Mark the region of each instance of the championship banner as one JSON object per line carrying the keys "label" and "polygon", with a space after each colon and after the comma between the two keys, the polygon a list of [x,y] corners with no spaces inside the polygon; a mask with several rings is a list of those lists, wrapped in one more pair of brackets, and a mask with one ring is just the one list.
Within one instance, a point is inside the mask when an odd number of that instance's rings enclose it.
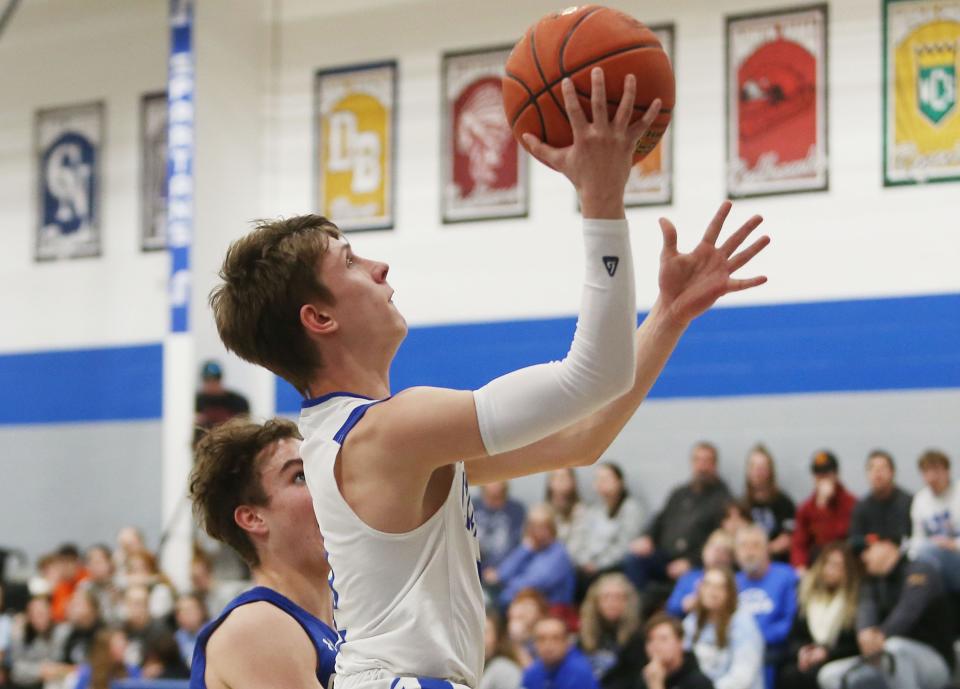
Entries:
{"label": "championship banner", "polygon": [[827,24],[827,6],[819,6],[769,13],[728,17],[727,22],[727,163],[728,193],[732,198],[770,194],[822,190],[828,187],[826,88]]}
{"label": "championship banner", "polygon": [[960,107],[957,102],[960,91],[960,0],[887,0],[884,4],[884,181],[886,186],[960,179]]}
{"label": "championship banner", "polygon": [[394,195],[396,84],[396,61],[318,71],[315,80],[315,97],[317,140],[317,209],[344,231],[358,230],[391,229],[394,224]]}
{"label": "championship banner", "polygon": [[495,218],[526,217],[528,210],[528,190],[527,159],[514,137],[504,111],[501,84],[505,63],[511,50],[509,46],[468,52],[444,54],[442,62],[442,86],[443,120],[441,147],[443,159],[442,222],[447,223]]}
{"label": "championship banner", "polygon": [[100,256],[100,235],[101,161],[103,138],[103,103],[94,103],[39,111],[36,116],[35,132],[38,178],[38,218],[35,257],[37,261]]}
{"label": "championship banner", "polygon": [[167,185],[167,153],[168,105],[167,93],[145,94],[141,100],[141,125],[140,140],[141,162],[141,247],[143,251],[165,249],[167,245],[166,239],[167,207],[168,202]]}
{"label": "championship banner", "polygon": [[[672,201],[673,145],[671,133],[676,124],[674,119],[652,152],[633,167],[625,189],[625,206],[630,207],[653,205],[669,205]],[[649,27],[660,41],[672,64],[674,60],[674,25]]]}

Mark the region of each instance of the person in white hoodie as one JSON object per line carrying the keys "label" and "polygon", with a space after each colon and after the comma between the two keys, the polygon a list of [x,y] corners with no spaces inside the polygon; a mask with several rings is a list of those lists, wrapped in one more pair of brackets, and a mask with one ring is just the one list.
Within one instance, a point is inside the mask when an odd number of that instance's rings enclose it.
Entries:
{"label": "person in white hoodie", "polygon": [[912,535],[910,545],[910,558],[928,561],[939,569],[945,585],[949,591],[960,591],[960,489],[951,479],[949,457],[939,450],[928,450],[922,454],[917,463],[926,485],[914,496],[911,507]]}

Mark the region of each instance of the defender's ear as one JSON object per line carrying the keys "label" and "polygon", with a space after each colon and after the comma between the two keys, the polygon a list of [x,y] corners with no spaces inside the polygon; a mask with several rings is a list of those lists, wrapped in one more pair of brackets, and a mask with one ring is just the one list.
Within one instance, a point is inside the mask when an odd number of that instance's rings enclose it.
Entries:
{"label": "defender's ear", "polygon": [[304,304],[300,310],[300,319],[302,324],[308,333],[318,335],[330,335],[338,329],[338,324],[329,313],[320,309],[316,305],[310,304]]}
{"label": "defender's ear", "polygon": [[255,507],[248,505],[240,505],[235,508],[234,515],[234,519],[237,525],[247,532],[253,534],[264,535],[268,533],[268,528],[266,523],[257,511]]}

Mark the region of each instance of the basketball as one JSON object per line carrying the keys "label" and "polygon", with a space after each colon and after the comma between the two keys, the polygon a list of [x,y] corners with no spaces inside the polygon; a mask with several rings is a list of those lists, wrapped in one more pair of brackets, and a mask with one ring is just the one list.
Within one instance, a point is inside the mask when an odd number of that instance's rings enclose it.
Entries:
{"label": "basketball", "polygon": [[662,105],[659,115],[635,148],[634,162],[640,161],[655,148],[669,124],[675,101],[675,83],[673,70],[668,57],[656,35],[644,24],[620,11],[596,5],[586,5],[547,15],[530,28],[515,46],[508,58],[502,84],[505,113],[514,135],[523,145],[521,134],[530,133],[554,147],[565,147],[573,144],[573,135],[564,106],[560,83],[568,76],[573,82],[585,113],[590,117],[591,69],[599,66],[604,71],[610,118],[614,116],[622,95],[625,76],[632,73],[636,76],[637,90],[632,121],[640,119],[653,101],[660,97]]}

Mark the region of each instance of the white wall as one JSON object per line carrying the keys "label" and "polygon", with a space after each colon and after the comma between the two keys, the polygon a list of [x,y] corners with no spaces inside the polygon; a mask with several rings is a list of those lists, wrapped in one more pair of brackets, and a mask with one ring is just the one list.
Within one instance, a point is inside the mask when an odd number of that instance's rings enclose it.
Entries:
{"label": "white wall", "polygon": [[[0,146],[0,225],[5,247],[0,253],[0,309],[6,325],[0,332],[0,353],[160,341],[166,326],[165,290],[168,261],[165,252],[140,252],[139,159],[140,95],[165,89],[168,35],[165,0],[87,0],[78,3],[59,0],[33,0],[21,3],[0,40]],[[105,102],[105,131],[101,217],[102,257],[43,263],[33,262],[36,214],[36,153],[34,149],[34,116],[37,109],[97,101]]]}

